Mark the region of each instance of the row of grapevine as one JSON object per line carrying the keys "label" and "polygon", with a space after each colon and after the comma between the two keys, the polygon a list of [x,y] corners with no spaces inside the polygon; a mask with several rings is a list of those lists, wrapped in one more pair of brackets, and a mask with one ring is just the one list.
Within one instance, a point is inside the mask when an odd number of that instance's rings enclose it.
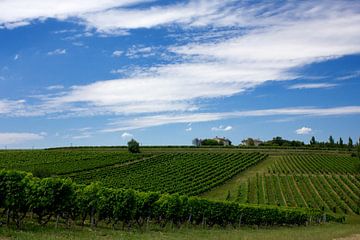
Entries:
{"label": "row of grapevine", "polygon": [[247,194],[245,200],[243,192],[239,191],[239,195],[243,196],[242,202],[257,204],[264,204],[293,207],[305,207],[317,209],[330,212],[349,214],[360,214],[360,184],[353,175],[337,175],[333,176],[327,175],[272,175],[264,174],[263,176],[259,175],[249,178],[247,182],[247,187],[241,186],[241,189],[247,189]]}
{"label": "row of grapevine", "polygon": [[120,223],[129,227],[135,223],[141,227],[146,221],[165,225],[169,222],[179,225],[185,223],[189,224],[213,226],[218,225],[224,227],[228,225],[239,226],[240,224],[255,225],[296,224],[305,224],[311,221],[321,221],[323,217],[322,211],[291,208],[282,208],[267,206],[242,205],[235,202],[221,201],[213,201],[199,198],[177,195],[162,194],[154,192],[139,192],[132,190],[107,188],[95,183],[86,186],[73,183],[70,179],[48,178],[38,179],[25,172],[9,171],[0,170],[0,209],[4,210],[7,225],[14,221],[19,228],[29,212],[42,226],[52,219],[56,219],[56,225],[61,218],[69,223],[70,218],[75,223],[80,220],[84,225],[88,220],[93,228],[100,222],[110,224],[114,227]]}
{"label": "row of grapevine", "polygon": [[297,174],[329,174],[334,173],[341,174],[352,173],[356,173],[356,166],[358,159],[346,156],[317,155],[288,155],[276,160],[268,169],[268,173]]}
{"label": "row of grapevine", "polygon": [[29,151],[24,150],[20,151],[0,151],[0,169],[13,169],[33,172],[40,169],[47,172],[51,173],[51,175],[59,175],[73,173],[88,170],[109,166],[116,164],[120,164],[140,159],[146,157],[150,157],[150,154],[131,154],[126,152],[110,151],[83,151],[79,150],[73,151],[53,151],[39,150]]}
{"label": "row of grapevine", "polygon": [[86,172],[82,172],[72,177],[75,181],[88,184],[94,181],[100,181],[107,186],[111,187],[118,186],[116,187],[131,188],[136,190],[149,191],[157,191],[171,193],[177,193],[191,195],[197,195],[210,189],[224,182],[240,172],[264,159],[267,155],[258,153],[208,153],[169,153],[157,155],[146,160],[124,166],[118,167],[100,169]]}

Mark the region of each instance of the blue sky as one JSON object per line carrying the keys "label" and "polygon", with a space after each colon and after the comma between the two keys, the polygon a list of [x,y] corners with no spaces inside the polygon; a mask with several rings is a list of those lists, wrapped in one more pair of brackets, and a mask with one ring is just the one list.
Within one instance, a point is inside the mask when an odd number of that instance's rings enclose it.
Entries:
{"label": "blue sky", "polygon": [[191,144],[191,139],[219,136],[228,137],[237,145],[246,137],[269,139],[276,136],[308,142],[313,135],[319,140],[326,140],[329,136],[358,139],[360,135],[360,3],[356,1],[288,1],[267,2],[243,1],[213,1],[81,0],[77,1],[65,0],[5,0],[0,2],[0,148],[19,148],[79,145],[124,145],[132,137],[146,145],[180,145]]}

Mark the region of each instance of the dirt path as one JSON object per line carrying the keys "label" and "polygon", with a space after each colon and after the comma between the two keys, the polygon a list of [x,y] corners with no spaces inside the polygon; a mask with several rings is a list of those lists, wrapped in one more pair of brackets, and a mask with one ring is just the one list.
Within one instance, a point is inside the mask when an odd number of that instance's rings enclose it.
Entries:
{"label": "dirt path", "polygon": [[239,186],[240,186],[241,182],[247,181],[248,177],[256,176],[256,172],[262,174],[263,172],[267,172],[267,167],[274,162],[274,160],[278,158],[280,156],[270,156],[265,159],[256,165],[249,168],[243,172],[240,173],[228,181],[221,185],[211,190],[200,195],[202,197],[203,197],[216,200],[222,200],[226,199],[229,190],[231,195],[230,200],[235,200],[237,195]]}
{"label": "dirt path", "polygon": [[360,234],[355,234],[347,237],[339,238],[333,239],[336,240],[360,240]]}

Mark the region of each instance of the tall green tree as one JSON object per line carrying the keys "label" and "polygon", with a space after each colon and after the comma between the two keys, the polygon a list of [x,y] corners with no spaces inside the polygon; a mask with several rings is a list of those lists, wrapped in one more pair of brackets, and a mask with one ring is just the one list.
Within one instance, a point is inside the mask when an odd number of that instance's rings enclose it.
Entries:
{"label": "tall green tree", "polygon": [[329,144],[330,146],[334,146],[335,142],[334,143],[334,139],[330,134],[329,140]]}
{"label": "tall green tree", "polygon": [[340,147],[343,147],[344,146],[342,138],[340,136],[339,143]]}
{"label": "tall green tree", "polygon": [[348,147],[351,148],[353,147],[353,141],[351,137],[349,137],[348,142]]}
{"label": "tall green tree", "polygon": [[314,136],[313,135],[310,141],[310,145],[315,145],[316,144],[316,140]]}

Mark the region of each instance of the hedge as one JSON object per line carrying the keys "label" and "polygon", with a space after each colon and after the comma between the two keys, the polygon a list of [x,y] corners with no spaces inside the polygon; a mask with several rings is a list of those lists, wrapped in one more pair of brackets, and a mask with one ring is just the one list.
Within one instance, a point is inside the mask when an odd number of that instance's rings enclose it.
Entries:
{"label": "hedge", "polygon": [[[162,194],[155,192],[140,192],[129,189],[119,189],[103,187],[98,183],[93,183],[89,185],[82,185],[74,183],[70,179],[48,178],[38,179],[27,172],[0,170],[0,206],[6,218],[6,224],[15,223],[19,228],[27,215],[31,214],[39,223],[44,225],[50,220],[55,218],[57,222],[60,218],[67,220],[80,221],[84,223],[89,220],[93,228],[101,221],[110,224],[116,224],[122,222],[123,226],[137,224],[141,227],[145,222],[149,222],[164,225],[171,222],[178,225],[186,223],[196,225],[212,226],[216,225],[223,226],[230,225],[237,226],[241,224],[250,225],[276,225],[291,224],[302,225],[312,222],[318,222],[324,220],[324,215],[321,211],[306,209],[251,205],[244,205],[227,201],[215,201],[175,194]],[[326,219],[337,220],[330,216]]]}

